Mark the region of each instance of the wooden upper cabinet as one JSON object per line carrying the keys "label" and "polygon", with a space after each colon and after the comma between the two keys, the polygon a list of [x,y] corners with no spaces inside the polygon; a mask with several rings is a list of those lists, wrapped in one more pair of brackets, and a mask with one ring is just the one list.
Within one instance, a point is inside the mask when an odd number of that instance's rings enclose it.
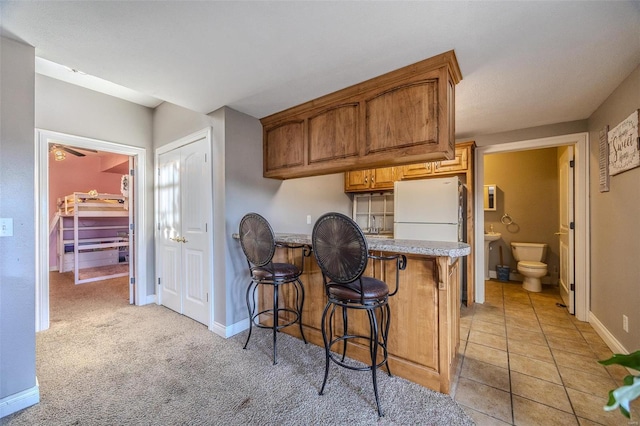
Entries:
{"label": "wooden upper cabinet", "polygon": [[354,171],[350,171],[345,173],[345,192],[367,191],[371,189],[370,182],[371,170],[358,170]]}
{"label": "wooden upper cabinet", "polygon": [[404,179],[423,178],[433,174],[433,163],[429,162],[425,163],[419,163],[408,165],[402,166],[403,171],[402,174],[402,178]]}
{"label": "wooden upper cabinet", "polygon": [[365,155],[387,151],[418,146],[438,146],[438,107],[437,96],[438,92],[437,79],[433,79],[399,86],[381,93],[366,101],[366,150]]}
{"label": "wooden upper cabinet", "polygon": [[283,169],[298,167],[304,165],[304,148],[303,144],[304,124],[303,120],[285,122],[271,128],[264,128],[264,138],[263,146],[264,152],[264,169],[275,171]]}
{"label": "wooden upper cabinet", "polygon": [[468,169],[469,153],[469,148],[460,148],[456,147],[455,152],[455,158],[451,160],[443,160],[433,163],[433,173],[436,174],[449,173],[453,172],[464,171]]}
{"label": "wooden upper cabinet", "polygon": [[402,179],[410,179],[430,177],[434,175],[443,174],[447,174],[465,172],[469,167],[469,163],[471,155],[470,152],[472,148],[470,143],[465,143],[455,146],[455,159],[406,165],[402,167]]}
{"label": "wooden upper cabinet", "polygon": [[378,168],[373,170],[372,176],[371,189],[394,189],[394,182],[399,179],[396,174],[397,168],[393,167],[389,167],[385,168]]}
{"label": "wooden upper cabinet", "polygon": [[345,192],[356,192],[371,191],[379,189],[393,189],[395,181],[401,180],[431,178],[443,175],[466,173],[471,170],[470,166],[473,159],[473,150],[475,146],[475,142],[465,142],[455,146],[455,155],[454,159],[431,162],[424,162],[401,166],[353,171],[345,172]]}
{"label": "wooden upper cabinet", "polygon": [[384,190],[390,190],[394,188],[395,181],[399,180],[398,168],[394,167],[389,167],[383,168],[351,171],[345,173],[345,192],[362,192]]}
{"label": "wooden upper cabinet", "polygon": [[316,163],[350,157],[358,156],[358,130],[357,126],[359,109],[359,103],[353,103],[345,105],[341,105],[322,111],[308,119],[309,134],[308,141],[309,163]]}
{"label": "wooden upper cabinet", "polygon": [[261,119],[263,127],[264,177],[284,179],[335,173],[365,168],[374,168],[450,159],[454,157],[455,86],[462,78],[454,51],[444,53]]}

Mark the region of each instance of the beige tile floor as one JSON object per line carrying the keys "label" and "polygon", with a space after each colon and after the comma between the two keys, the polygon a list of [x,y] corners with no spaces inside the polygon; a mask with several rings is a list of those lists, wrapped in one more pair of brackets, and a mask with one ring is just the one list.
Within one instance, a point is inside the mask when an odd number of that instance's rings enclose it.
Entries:
{"label": "beige tile floor", "polygon": [[597,361],[611,357],[611,351],[588,323],[579,321],[562,306],[557,287],[544,286],[542,293],[531,293],[522,289],[521,283],[492,281],[486,281],[485,303],[462,309],[461,322],[460,362],[453,397],[479,425],[638,425],[638,400],[633,406],[633,422],[626,419],[619,411],[606,412],[601,408],[606,404],[609,390],[621,385],[623,377],[630,373],[620,366],[601,366]]}

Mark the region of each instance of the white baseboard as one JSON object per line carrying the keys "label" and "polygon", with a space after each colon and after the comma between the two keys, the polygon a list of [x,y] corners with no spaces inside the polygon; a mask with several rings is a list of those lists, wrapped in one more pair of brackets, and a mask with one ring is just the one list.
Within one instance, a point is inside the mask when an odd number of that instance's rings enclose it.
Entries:
{"label": "white baseboard", "polygon": [[39,385],[36,378],[36,384],[34,387],[0,399],[0,418],[7,416],[28,407],[36,404],[40,402]]}
{"label": "white baseboard", "polygon": [[249,322],[248,318],[233,324],[229,326],[225,326],[216,322],[211,325],[209,329],[216,334],[224,338],[228,338],[237,334],[249,328]]}
{"label": "white baseboard", "polygon": [[156,296],[155,294],[153,295],[147,295],[144,303],[143,303],[144,305],[149,304],[156,304]]}
{"label": "white baseboard", "polygon": [[628,354],[630,353],[615,337],[597,318],[590,310],[589,315],[589,322],[597,333],[614,353],[624,354]]}

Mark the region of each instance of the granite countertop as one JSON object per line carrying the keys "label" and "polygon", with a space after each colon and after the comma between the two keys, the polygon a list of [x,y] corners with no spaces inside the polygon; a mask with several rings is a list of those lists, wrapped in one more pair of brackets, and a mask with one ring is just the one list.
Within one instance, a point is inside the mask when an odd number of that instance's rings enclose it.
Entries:
{"label": "granite countertop", "polygon": [[[368,249],[373,250],[405,254],[414,254],[430,256],[447,256],[452,258],[463,257],[469,255],[471,250],[470,246],[465,243],[416,240],[406,240],[385,238],[367,237]],[[311,245],[311,236],[306,234],[284,233],[275,233],[276,242],[288,243],[303,244]],[[234,238],[239,237],[235,233]]]}

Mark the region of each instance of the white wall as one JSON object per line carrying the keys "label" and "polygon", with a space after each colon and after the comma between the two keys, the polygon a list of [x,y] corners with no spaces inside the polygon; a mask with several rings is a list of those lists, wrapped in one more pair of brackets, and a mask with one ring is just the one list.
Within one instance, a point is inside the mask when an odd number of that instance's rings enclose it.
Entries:
{"label": "white wall", "polygon": [[34,175],[35,163],[34,126],[34,93],[35,55],[34,48],[0,36],[0,218],[13,218],[13,237],[0,237],[0,329],[0,417],[38,402],[39,394],[36,383],[35,358],[35,285],[36,281]]}

